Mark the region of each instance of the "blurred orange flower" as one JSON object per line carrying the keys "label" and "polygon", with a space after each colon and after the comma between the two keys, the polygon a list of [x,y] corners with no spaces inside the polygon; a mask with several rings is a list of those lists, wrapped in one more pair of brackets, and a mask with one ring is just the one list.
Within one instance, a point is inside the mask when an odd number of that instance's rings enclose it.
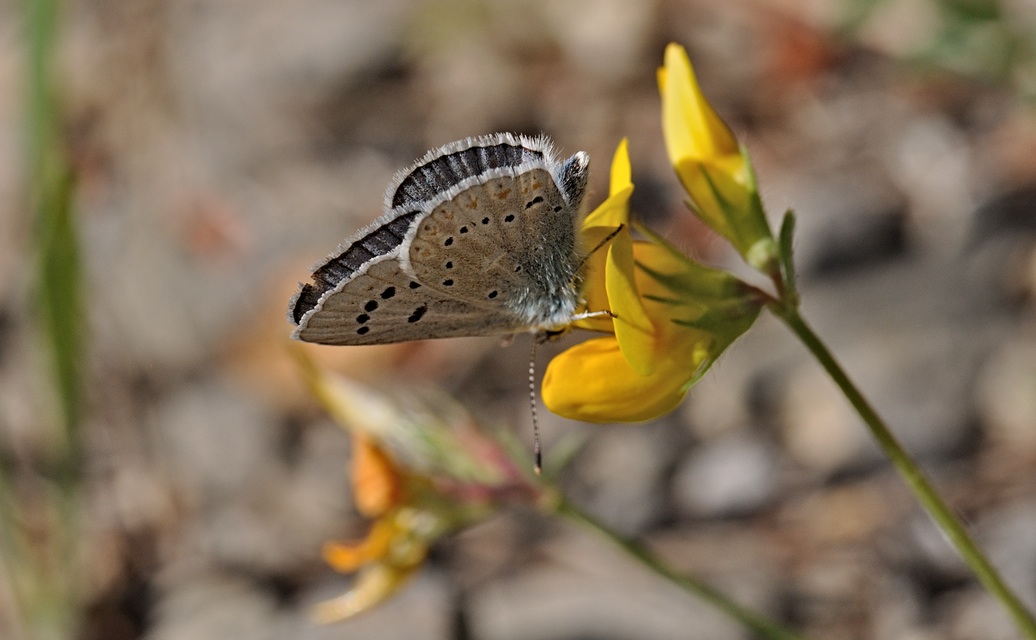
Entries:
{"label": "blurred orange flower", "polygon": [[353,463],[351,469],[354,503],[360,514],[375,520],[364,540],[355,543],[329,542],[324,545],[323,557],[335,570],[345,573],[360,572],[352,588],[343,595],[315,606],[314,615],[319,622],[332,622],[345,619],[374,607],[394,593],[423,563],[430,544],[442,533],[441,522],[430,513],[425,527],[415,526],[415,521],[421,519],[421,511],[408,503],[400,470],[396,469],[389,457],[365,434],[353,434]]}
{"label": "blurred orange flower", "polygon": [[367,537],[355,542],[331,542],[324,545],[323,558],[337,571],[358,574],[347,593],[318,605],[313,613],[320,622],[336,622],[366,611],[388,598],[422,567],[430,546],[444,535],[485,518],[507,503],[535,503],[546,496],[544,487],[522,470],[529,465],[514,462],[499,442],[478,427],[466,412],[444,396],[412,390],[397,398],[362,386],[318,368],[302,349],[294,349],[311,390],[325,408],[352,436],[353,456],[350,471],[354,505],[359,513],[372,521]]}

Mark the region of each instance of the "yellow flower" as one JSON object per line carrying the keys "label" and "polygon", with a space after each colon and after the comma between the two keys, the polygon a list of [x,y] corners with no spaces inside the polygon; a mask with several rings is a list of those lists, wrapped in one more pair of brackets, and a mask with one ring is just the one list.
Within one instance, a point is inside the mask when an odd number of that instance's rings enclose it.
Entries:
{"label": "yellow flower", "polygon": [[360,514],[372,521],[367,536],[357,542],[330,542],[324,548],[324,559],[337,571],[358,574],[347,593],[318,605],[313,613],[320,622],[336,622],[366,611],[388,598],[422,567],[431,545],[442,536],[486,517],[509,502],[534,503],[544,498],[543,486],[535,483],[522,466],[513,462],[499,443],[479,428],[465,412],[443,396],[411,389],[397,399],[320,370],[302,349],[294,349],[309,386],[322,405],[352,435],[353,455],[350,473],[354,506]]}
{"label": "yellow flower", "polygon": [[629,229],[628,199],[632,189],[625,139],[614,156],[610,197],[587,218],[583,232],[592,240],[622,225],[603,259],[592,255],[586,292],[589,310],[608,309],[614,318],[595,318],[580,326],[612,334],[578,344],[553,359],[545,374],[541,393],[547,407],[559,415],[590,422],[640,421],[663,415],[678,406],[689,388],[731,342],[751,325],[761,308],[748,288],[732,275],[697,264],[655,237],[650,241],[633,241]]}
{"label": "yellow flower", "polygon": [[693,208],[699,217],[715,231],[729,240],[746,261],[755,268],[769,272],[773,267],[777,249],[763,211],[748,158],[731,131],[704,97],[698,84],[686,52],[680,45],[670,44],[665,51],[664,65],[657,73],[662,102],[662,119],[663,133],[671,163],[693,203]]}

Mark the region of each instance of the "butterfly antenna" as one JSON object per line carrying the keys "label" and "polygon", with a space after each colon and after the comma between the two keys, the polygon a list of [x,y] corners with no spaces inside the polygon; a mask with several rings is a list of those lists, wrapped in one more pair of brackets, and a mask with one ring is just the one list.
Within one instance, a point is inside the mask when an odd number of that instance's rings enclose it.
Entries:
{"label": "butterfly antenna", "polygon": [[621,232],[626,225],[625,224],[621,224],[607,235],[593,248],[583,258],[579,264],[576,272],[579,273],[593,254],[605,247],[611,240]]}
{"label": "butterfly antenna", "polygon": [[540,475],[542,471],[542,452],[538,421],[537,406],[537,400],[535,384],[535,360],[538,341],[538,337],[533,339],[530,356],[529,371],[529,395],[532,421],[534,444],[534,470],[536,475]]}

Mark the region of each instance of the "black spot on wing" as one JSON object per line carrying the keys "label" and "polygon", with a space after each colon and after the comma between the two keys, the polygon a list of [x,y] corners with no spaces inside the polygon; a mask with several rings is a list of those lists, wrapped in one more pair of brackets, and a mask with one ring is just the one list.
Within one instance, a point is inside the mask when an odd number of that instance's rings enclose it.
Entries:
{"label": "black spot on wing", "polygon": [[354,242],[340,254],[330,259],[312,273],[313,284],[304,284],[291,309],[291,316],[296,324],[300,322],[303,315],[314,308],[323,294],[354,274],[363,264],[375,257],[389,253],[401,244],[411,224],[420,212],[415,211],[405,213],[382,225]]}
{"label": "black spot on wing", "polygon": [[407,319],[408,323],[415,323],[419,321],[424,315],[427,311],[428,308],[427,305],[421,305],[415,309],[411,315]]}
{"label": "black spot on wing", "polygon": [[542,196],[537,196],[530,201],[525,204],[525,209],[529,209],[535,205],[543,202],[544,200]]}
{"label": "black spot on wing", "polygon": [[437,157],[413,169],[401,182],[392,196],[391,204],[393,208],[409,203],[420,203],[428,200],[456,185],[468,177],[480,175],[491,169],[517,166],[529,160],[543,158],[543,153],[518,145],[502,143],[496,145],[478,146]]}

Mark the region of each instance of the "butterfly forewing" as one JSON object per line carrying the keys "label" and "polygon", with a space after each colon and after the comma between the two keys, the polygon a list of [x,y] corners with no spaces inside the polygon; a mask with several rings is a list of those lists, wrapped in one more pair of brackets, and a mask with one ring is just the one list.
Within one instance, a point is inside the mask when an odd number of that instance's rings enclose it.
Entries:
{"label": "butterfly forewing", "polygon": [[325,344],[344,345],[380,344],[413,340],[415,335],[431,338],[464,336],[495,335],[516,331],[509,318],[485,314],[484,309],[458,299],[448,298],[423,286],[401,270],[399,261],[391,258],[373,262],[338,290],[325,297],[320,307],[297,332],[300,339]]}

